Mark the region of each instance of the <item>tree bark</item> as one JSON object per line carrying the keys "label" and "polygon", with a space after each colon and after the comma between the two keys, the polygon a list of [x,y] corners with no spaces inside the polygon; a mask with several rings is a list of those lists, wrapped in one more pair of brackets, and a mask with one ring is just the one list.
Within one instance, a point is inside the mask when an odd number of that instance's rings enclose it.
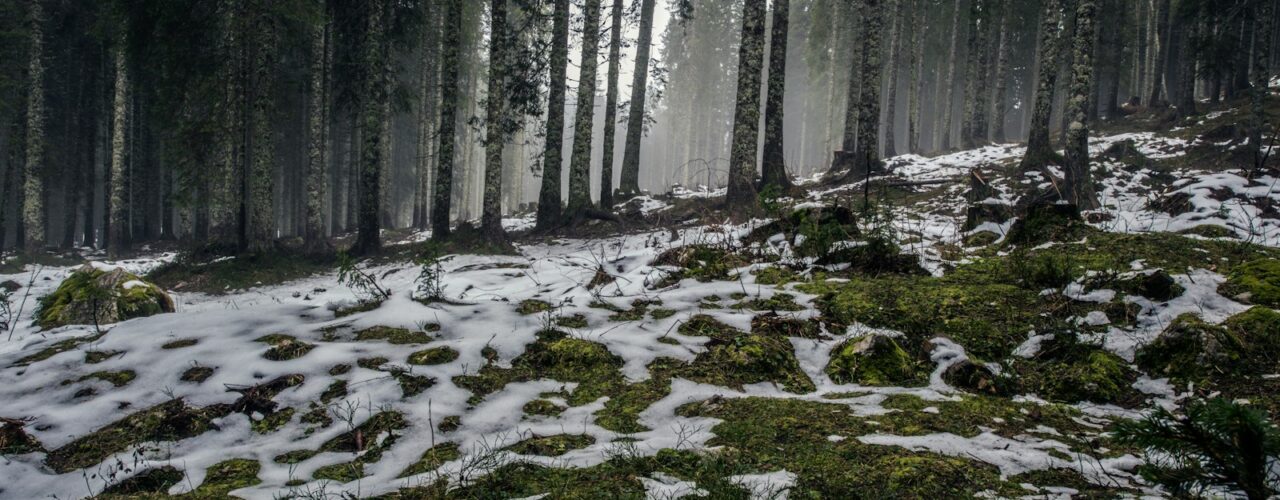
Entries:
{"label": "tree bark", "polygon": [[729,209],[738,213],[751,213],[757,205],[755,182],[760,113],[760,91],[764,57],[766,0],[745,0],[743,9],[741,39],[739,48],[736,103],[734,117],[726,202]]}
{"label": "tree bark", "polygon": [[1021,164],[1023,171],[1037,169],[1058,158],[1051,145],[1049,126],[1051,118],[1058,70],[1060,27],[1062,14],[1060,0],[1045,0],[1039,36],[1039,65],[1034,106],[1029,131],[1027,150]]}
{"label": "tree bark", "polygon": [[601,6],[601,0],[586,0],[584,11],[584,23],[582,55],[580,65],[579,84],[574,129],[574,137],[570,162],[569,197],[566,213],[576,219],[593,206],[590,191],[590,169],[592,146],[595,93],[597,86],[597,79]]}
{"label": "tree bark", "polygon": [[114,54],[115,79],[112,106],[111,162],[109,174],[106,239],[107,254],[112,258],[119,258],[126,248],[126,178],[126,132],[128,125],[127,114],[129,79],[123,37],[118,46],[113,50]]}
{"label": "tree bark", "polygon": [[997,67],[995,73],[995,88],[993,100],[993,112],[991,118],[991,140],[997,143],[1004,143],[1008,141],[1005,123],[1008,110],[1008,74],[1010,67],[1010,23],[1012,18],[1011,13],[1014,7],[1013,0],[998,0],[1000,7],[1000,19],[997,62]]}
{"label": "tree bark", "polygon": [[1094,83],[1093,79],[1097,7],[1097,0],[1080,0],[1076,13],[1076,27],[1070,88],[1066,111],[1069,121],[1067,133],[1065,180],[1063,199],[1083,210],[1095,209],[1100,206],[1091,175],[1088,147],[1088,106]]}
{"label": "tree bark", "polygon": [[455,141],[457,130],[457,117],[460,81],[459,76],[460,49],[462,25],[462,0],[445,0],[445,14],[443,20],[443,36],[441,53],[441,92],[439,142],[431,222],[433,239],[442,240],[449,236],[451,203],[455,154]]}
{"label": "tree bark", "polygon": [[[542,176],[537,213],[537,229],[544,230],[551,228],[561,220],[562,215],[561,186],[563,155],[563,137],[567,80],[569,5],[569,0],[554,0],[552,45],[550,59],[550,78],[544,150],[542,160]],[[624,179],[626,175],[626,164],[624,159]],[[630,141],[630,131],[628,131],[628,141]]]}
{"label": "tree bark", "polygon": [[482,204],[481,235],[489,243],[505,243],[506,237],[501,224],[502,214],[501,202],[503,165],[503,151],[507,137],[507,102],[506,81],[508,69],[508,37],[506,0],[490,0],[490,15],[489,70],[486,97],[486,121],[484,189]]}
{"label": "tree bark", "polygon": [[924,77],[923,72],[925,57],[926,38],[929,31],[927,11],[930,3],[926,0],[921,0],[913,5],[910,66],[910,85],[908,127],[908,153],[916,154],[921,152],[921,126],[923,122],[922,109],[922,104],[924,96]]}
{"label": "tree bark", "polygon": [[791,191],[793,187],[786,168],[784,131],[785,99],[787,55],[787,40],[789,28],[789,0],[774,0],[770,41],[768,81],[765,117],[765,138],[762,169],[761,191],[774,187],[778,195]]}
{"label": "tree bark", "polygon": [[957,76],[957,66],[959,43],[959,38],[961,30],[961,0],[954,0],[952,20],[950,48],[947,60],[946,78],[937,83],[945,90],[935,107],[942,110],[942,118],[938,123],[940,129],[935,132],[935,150],[947,150],[951,149],[954,109],[954,93]]}
{"label": "tree bark", "polygon": [[971,0],[965,87],[963,99],[963,114],[961,130],[961,144],[963,149],[972,149],[986,142],[985,137],[987,131],[985,115],[985,98],[988,94],[986,83],[987,75],[987,68],[985,63],[987,59],[986,42],[989,23],[987,0]]}
{"label": "tree bark", "polygon": [[1157,22],[1157,30],[1154,36],[1158,43],[1158,49],[1154,60],[1151,83],[1151,93],[1147,101],[1147,107],[1161,107],[1163,103],[1165,73],[1171,45],[1170,29],[1170,0],[1156,0],[1158,3],[1156,12]]}
{"label": "tree bark", "polygon": [[885,101],[886,107],[884,122],[884,157],[890,157],[897,156],[896,138],[897,96],[902,40],[903,24],[906,0],[890,0],[892,6],[887,8],[892,11],[893,18],[892,22],[890,48],[887,64],[889,72],[886,87],[887,94]]}
{"label": "tree bark", "polygon": [[362,131],[362,143],[360,181],[360,205],[357,237],[352,249],[352,253],[364,255],[375,252],[381,248],[380,230],[382,169],[384,149],[383,141],[387,140],[384,117],[384,108],[388,98],[386,80],[389,76],[386,59],[384,13],[388,0],[370,0],[366,3],[367,15],[364,28],[365,37],[360,56],[364,75],[360,116]]}
{"label": "tree bark", "polygon": [[858,144],[855,153],[855,168],[850,171],[851,174],[868,177],[881,166],[878,144],[881,111],[880,98],[883,64],[882,55],[883,18],[885,7],[882,0],[863,0],[864,13],[864,47],[862,55],[862,94],[860,98],[858,129]]}
{"label": "tree bark", "polygon": [[23,218],[25,251],[32,254],[45,248],[46,242],[46,228],[47,216],[44,200],[45,122],[45,97],[44,28],[45,18],[42,0],[30,1],[28,82],[24,176]]}
{"label": "tree bark", "polygon": [[638,181],[640,164],[641,142],[645,127],[645,113],[647,97],[647,89],[653,26],[653,19],[656,0],[641,0],[641,14],[638,38],[637,54],[633,73],[632,94],[629,107],[627,131],[619,189],[619,193],[625,196],[631,196],[641,193]]}
{"label": "tree bark", "polygon": [[326,182],[326,168],[329,158],[329,86],[331,43],[331,24],[326,17],[312,27],[311,47],[308,131],[308,156],[307,160],[305,218],[304,238],[309,251],[324,251],[328,249],[328,241],[325,237],[322,213]]}
{"label": "tree bark", "polygon": [[601,171],[600,190],[600,206],[606,210],[612,209],[613,203],[613,173],[617,110],[622,23],[623,9],[623,0],[613,0],[611,12],[611,29],[604,124],[603,150]]}
{"label": "tree bark", "polygon": [[1270,81],[1270,50],[1272,43],[1274,24],[1274,8],[1271,1],[1265,0],[1256,5],[1256,14],[1253,21],[1255,37],[1252,61],[1253,65],[1252,86],[1250,91],[1251,115],[1249,134],[1249,147],[1253,154],[1255,168],[1262,169],[1266,159],[1263,147],[1263,134],[1267,123],[1265,101]]}

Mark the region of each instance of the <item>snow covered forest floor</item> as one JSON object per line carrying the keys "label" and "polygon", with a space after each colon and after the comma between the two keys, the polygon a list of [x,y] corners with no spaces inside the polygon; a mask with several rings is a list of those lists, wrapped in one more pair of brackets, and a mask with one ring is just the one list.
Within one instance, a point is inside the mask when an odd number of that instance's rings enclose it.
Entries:
{"label": "snow covered forest floor", "polygon": [[[168,252],[94,265],[146,276],[171,292],[177,311],[108,325],[75,325],[46,329],[35,324],[37,299],[54,291],[80,264],[7,266],[0,279],[22,285],[10,298],[19,317],[0,352],[0,498],[142,497],[183,493],[198,498],[326,498],[347,495],[399,498],[633,497],[810,498],[985,496],[989,497],[1164,496],[1135,473],[1144,453],[1113,441],[1114,423],[1197,393],[1249,400],[1280,416],[1280,370],[1203,365],[1195,349],[1169,340],[1216,329],[1237,332],[1248,341],[1277,343],[1280,262],[1280,175],[1251,175],[1232,166],[1243,109],[1217,111],[1171,132],[1106,131],[1090,143],[1104,207],[1075,222],[1047,212],[1015,222],[999,216],[1027,189],[1052,183],[1042,173],[1018,174],[1019,146],[998,145],[936,157],[902,156],[889,160],[894,173],[869,186],[876,215],[869,223],[858,213],[865,186],[808,184],[806,199],[769,200],[771,218],[731,224],[696,192],[632,201],[636,229],[583,239],[527,237],[517,240],[518,256],[449,255],[440,260],[441,300],[421,300],[415,254],[425,234],[401,235],[400,249],[358,265],[390,296],[362,294],[340,284],[334,266],[287,262],[190,261]],[[991,193],[970,203],[969,169],[981,167]],[[238,269],[240,282],[219,282],[217,269]],[[297,274],[270,281],[273,264]],[[511,219],[509,228],[527,227],[530,219]]]}

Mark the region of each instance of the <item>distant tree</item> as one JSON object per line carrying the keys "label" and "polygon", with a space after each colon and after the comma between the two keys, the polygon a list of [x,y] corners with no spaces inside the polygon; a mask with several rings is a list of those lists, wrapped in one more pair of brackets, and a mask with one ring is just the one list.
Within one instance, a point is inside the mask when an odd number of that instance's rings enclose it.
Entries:
{"label": "distant tree", "polygon": [[760,91],[764,58],[766,0],[745,0],[743,8],[741,38],[738,60],[738,81],[733,126],[726,202],[729,209],[738,213],[754,211],[757,205],[756,178],[756,161],[760,116]]}
{"label": "distant tree", "polygon": [[482,238],[491,243],[500,244],[505,243],[506,235],[501,223],[502,218],[501,195],[502,190],[503,150],[508,138],[507,81],[510,63],[508,59],[510,39],[507,16],[507,0],[490,0],[490,25],[489,64],[486,100],[486,122],[484,188],[482,216],[480,229]]}
{"label": "distant tree", "polygon": [[954,90],[957,77],[957,67],[959,40],[961,29],[961,0],[953,0],[953,6],[949,54],[946,60],[947,68],[944,79],[940,80],[938,84],[942,91],[935,107],[940,109],[942,119],[937,122],[938,128],[935,132],[934,150],[947,150],[951,148],[952,141],[954,98]]}
{"label": "distant tree", "polygon": [[309,252],[324,252],[329,250],[329,245],[324,233],[323,211],[327,177],[326,166],[329,160],[330,90],[330,76],[332,61],[332,29],[326,13],[320,22],[315,22],[311,28],[311,41],[308,113],[308,152],[306,178],[306,190],[304,238]]}
{"label": "distant tree", "polygon": [[997,143],[1003,143],[1008,141],[1005,124],[1008,105],[1008,76],[1011,64],[1010,55],[1011,50],[1010,27],[1014,7],[1013,0],[997,0],[999,7],[999,31],[998,35],[994,92],[993,97],[993,112],[990,119],[991,126],[990,139]]}
{"label": "distant tree", "polygon": [[1160,107],[1164,102],[1164,83],[1172,39],[1170,35],[1170,20],[1171,0],[1155,0],[1157,8],[1155,12],[1157,21],[1157,30],[1154,37],[1158,44],[1158,49],[1155,54],[1152,72],[1151,94],[1147,100],[1147,107]]}
{"label": "distant tree", "polygon": [[126,166],[125,162],[126,144],[128,94],[129,89],[128,64],[126,57],[126,30],[122,30],[113,51],[115,78],[112,103],[112,118],[110,148],[110,169],[108,173],[107,198],[107,209],[106,246],[110,257],[117,258],[122,255],[126,247]]}
{"label": "distant tree", "polygon": [[1263,0],[1256,3],[1254,21],[1254,31],[1256,38],[1253,51],[1253,79],[1250,93],[1251,107],[1251,121],[1249,129],[1249,147],[1253,154],[1255,167],[1260,168],[1264,167],[1265,155],[1262,145],[1264,128],[1266,127],[1266,105],[1265,101],[1270,83],[1271,68],[1269,63],[1271,59],[1271,49],[1273,42],[1273,25],[1274,9],[1272,1]]}
{"label": "distant tree", "polygon": [[891,15],[889,53],[886,63],[888,74],[886,88],[884,128],[884,157],[890,157],[897,156],[896,128],[897,116],[897,94],[903,45],[902,35],[905,30],[904,22],[905,18],[905,5],[908,0],[887,0],[891,3],[885,8]]}
{"label": "distant tree", "polygon": [[911,31],[909,65],[910,65],[909,92],[908,129],[907,133],[908,145],[907,152],[917,154],[921,152],[921,127],[923,123],[922,106],[925,88],[923,70],[926,58],[925,54],[926,40],[929,29],[927,14],[930,6],[929,0],[915,0],[911,9]]}
{"label": "distant tree", "polygon": [[553,0],[551,53],[550,58],[550,74],[544,151],[542,158],[542,179],[536,218],[537,228],[543,230],[549,229],[558,223],[562,217],[561,185],[563,154],[563,133],[564,129],[569,37],[569,0]]}

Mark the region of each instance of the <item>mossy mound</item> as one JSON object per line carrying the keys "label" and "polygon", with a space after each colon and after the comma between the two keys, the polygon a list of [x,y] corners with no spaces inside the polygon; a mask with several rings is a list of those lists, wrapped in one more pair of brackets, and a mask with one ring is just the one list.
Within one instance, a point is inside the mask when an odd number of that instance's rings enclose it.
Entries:
{"label": "mossy mound", "polygon": [[1242,366],[1248,374],[1261,375],[1276,373],[1280,368],[1280,312],[1264,307],[1255,307],[1229,318],[1224,322],[1224,326],[1242,340],[1240,356],[1244,362]]}
{"label": "mossy mound", "polygon": [[436,365],[449,363],[455,360],[459,357],[459,353],[455,350],[446,346],[442,346],[417,352],[409,356],[407,363],[414,365]]}
{"label": "mossy mound", "polygon": [[85,266],[71,273],[54,292],[40,299],[37,321],[41,327],[46,329],[75,324],[106,324],[175,311],[174,301],[156,285],[143,281],[137,276],[120,269],[105,271],[89,266]]}
{"label": "mossy mound", "polygon": [[0,456],[6,456],[43,451],[43,446],[23,429],[27,423],[23,420],[4,418],[0,418]]}
{"label": "mossy mound", "polygon": [[1059,333],[1054,340],[1045,342],[1037,358],[1030,360],[1019,360],[1014,363],[1014,369],[1020,376],[1021,391],[1034,393],[1050,401],[1072,403],[1084,401],[1132,406],[1142,402],[1145,398],[1132,387],[1138,376],[1121,358],[1096,346],[1080,343],[1070,333]]}
{"label": "mossy mound", "polygon": [[771,312],[754,316],[751,321],[751,329],[753,333],[770,336],[789,337],[796,337],[814,339],[822,337],[820,322],[815,319],[805,320],[793,317],[782,316],[775,312]]}
{"label": "mossy mound", "polygon": [[894,339],[883,335],[868,335],[846,341],[832,350],[830,361],[824,371],[837,383],[854,383],[871,386],[920,386],[927,382],[927,378],[916,359],[900,347]]}
{"label": "mossy mound", "polygon": [[516,310],[519,314],[526,315],[531,315],[549,311],[554,308],[549,302],[536,299],[527,299],[520,302]]}
{"label": "mossy mound", "polygon": [[795,243],[794,252],[800,257],[819,257],[828,255],[833,245],[838,242],[856,239],[861,233],[856,223],[857,217],[849,208],[838,206],[809,208],[797,210],[778,220],[754,230],[743,240],[750,243],[763,242],[780,233],[784,235],[788,241]]}
{"label": "mossy mound", "polygon": [[676,268],[658,285],[668,286],[676,283],[683,279],[693,279],[703,282],[718,280],[730,280],[735,269],[749,264],[749,260],[728,249],[701,244],[678,247],[668,250],[659,255],[650,265]]}
{"label": "mossy mound", "polygon": [[148,469],[122,481],[107,486],[102,492],[102,496],[109,498],[117,496],[133,496],[145,494],[163,494],[171,487],[182,481],[186,476],[184,472],[171,466],[162,466]]}
{"label": "mossy mound", "polygon": [[679,328],[682,334],[693,336],[704,335],[711,339],[705,346],[707,350],[699,354],[692,363],[677,370],[678,375],[695,381],[739,389],[744,385],[765,382],[774,382],[789,392],[804,393],[814,390],[814,384],[800,368],[794,354],[794,349],[787,337],[744,333],[706,316],[698,315]]}
{"label": "mossy mound", "polygon": [[382,411],[373,415],[354,429],[339,435],[322,444],[318,450],[325,452],[336,452],[359,453],[379,447],[384,448],[389,447],[391,439],[384,440],[380,446],[375,439],[381,434],[385,433],[394,436],[395,432],[406,428],[408,424],[401,413],[394,411]]}
{"label": "mossy mound", "polygon": [[265,358],[274,361],[286,361],[296,359],[302,357],[315,348],[315,345],[300,341],[291,336],[282,334],[273,334],[258,338],[256,341],[272,346],[261,355]]}
{"label": "mossy mound", "polygon": [[195,436],[213,428],[212,419],[220,415],[217,410],[192,408],[179,399],[140,411],[75,440],[49,453],[45,463],[56,472],[63,473],[95,465],[114,454],[119,453],[138,443],[158,441],[174,441]]}
{"label": "mossy mound", "polygon": [[404,478],[433,471],[440,467],[443,464],[458,459],[461,455],[457,443],[440,443],[426,450],[417,462],[407,468],[396,477],[400,478]]}
{"label": "mossy mound", "polygon": [[429,343],[433,340],[431,335],[423,331],[412,331],[404,328],[400,328],[384,326],[375,326],[360,331],[356,333],[356,339],[360,341],[385,341],[389,343],[398,345],[419,344]]}
{"label": "mossy mound", "polygon": [[1066,241],[1077,240],[1086,235],[1095,231],[1087,225],[1081,216],[1078,206],[1067,204],[1035,203],[1025,209],[1024,213],[1011,226],[1005,241],[1005,245],[1035,245],[1052,241]]}
{"label": "mossy mound", "polygon": [[1014,384],[1006,378],[999,375],[983,364],[969,360],[963,360],[948,367],[942,374],[943,381],[954,387],[981,394],[998,395],[1007,395],[1010,391],[1010,386]]}
{"label": "mossy mound", "polygon": [[215,464],[206,470],[206,477],[203,483],[189,495],[195,498],[228,498],[230,492],[236,490],[259,484],[261,481],[258,476],[261,466],[255,459],[230,459]]}
{"label": "mossy mound", "polygon": [[511,368],[501,368],[491,363],[483,367],[477,374],[455,377],[455,384],[474,393],[471,403],[477,403],[484,397],[499,390],[509,383],[548,378],[564,382],[576,382],[580,384],[568,399],[570,404],[575,406],[587,403],[614,392],[624,385],[624,380],[619,370],[623,363],[621,358],[611,353],[602,344],[569,337],[556,331],[547,331],[539,334],[539,340],[526,347],[525,352],[512,361]]}
{"label": "mossy mound", "polygon": [[847,264],[846,272],[855,274],[868,275],[892,274],[911,275],[926,275],[930,274],[920,265],[920,259],[918,255],[902,253],[901,248],[892,240],[886,237],[872,237],[855,246],[848,246],[831,251],[818,258],[817,263],[824,265]]}
{"label": "mossy mound", "polygon": [[1207,323],[1191,312],[1177,317],[1156,339],[1136,351],[1135,362],[1139,367],[1155,376],[1171,377],[1181,380],[1201,380],[1219,370],[1231,370],[1237,360],[1233,346],[1240,344],[1240,339],[1235,338],[1227,329]]}
{"label": "mossy mound", "polygon": [[595,443],[595,439],[591,435],[573,434],[561,434],[552,436],[533,436],[508,447],[507,449],[515,453],[523,455],[552,456],[559,456],[573,450],[587,447]]}
{"label": "mossy mound", "polygon": [[1152,272],[1139,274],[1131,278],[1118,280],[1111,287],[1128,294],[1141,296],[1159,302],[1169,301],[1182,295],[1186,290],[1167,272],[1161,269]]}
{"label": "mossy mound", "polygon": [[1226,282],[1222,284],[1219,290],[1220,294],[1253,304],[1276,308],[1280,308],[1280,259],[1269,258],[1256,260],[1235,267],[1230,273]]}

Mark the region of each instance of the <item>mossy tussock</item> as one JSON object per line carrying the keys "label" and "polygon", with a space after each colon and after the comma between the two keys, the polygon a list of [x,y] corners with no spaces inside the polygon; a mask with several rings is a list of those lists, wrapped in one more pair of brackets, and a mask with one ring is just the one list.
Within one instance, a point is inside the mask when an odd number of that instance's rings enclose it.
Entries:
{"label": "mossy tussock", "polygon": [[835,382],[844,384],[853,383],[870,386],[895,386],[912,387],[925,385],[928,381],[927,372],[915,358],[900,347],[896,340],[888,336],[872,334],[846,341],[833,349],[830,360],[825,370],[829,377]]}
{"label": "mossy tussock", "polygon": [[506,449],[515,453],[523,455],[552,456],[561,456],[570,451],[587,447],[595,443],[595,438],[589,435],[579,434],[559,434],[551,436],[542,436],[534,435],[508,447]]}
{"label": "mossy tussock", "polygon": [[1274,308],[1280,308],[1280,259],[1270,258],[1251,261],[1233,269],[1228,276],[1228,280],[1221,286],[1219,292],[1225,296],[1232,297],[1254,304]]}
{"label": "mossy tussock", "polygon": [[815,386],[799,366],[792,345],[786,337],[741,332],[706,315],[696,315],[680,326],[679,333],[689,336],[707,336],[711,340],[705,345],[706,351],[699,353],[693,362],[675,370],[675,375],[695,381],[739,389],[745,385],[763,382],[774,382],[789,392],[804,393],[813,391]]}
{"label": "mossy tussock", "polygon": [[107,324],[174,311],[175,307],[173,300],[157,286],[121,269],[106,271],[90,266],[84,266],[70,274],[55,291],[41,298],[37,312],[37,321],[41,328],[47,329],[76,324]]}

